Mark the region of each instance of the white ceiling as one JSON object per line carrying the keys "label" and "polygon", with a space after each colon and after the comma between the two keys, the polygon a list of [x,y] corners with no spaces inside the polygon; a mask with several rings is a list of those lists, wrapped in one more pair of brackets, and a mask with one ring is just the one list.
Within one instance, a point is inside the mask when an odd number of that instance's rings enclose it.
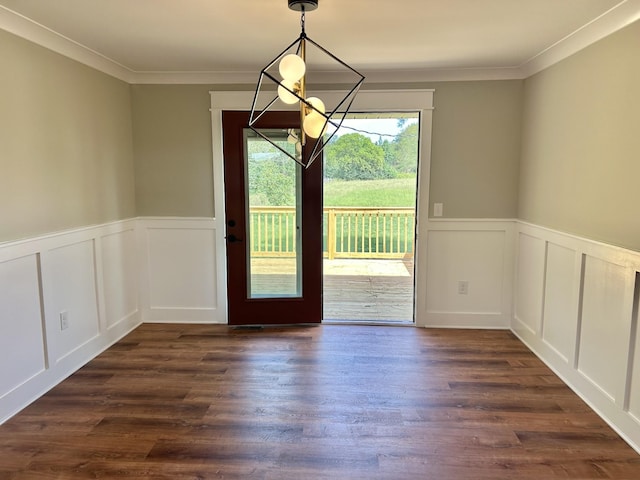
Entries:
{"label": "white ceiling", "polygon": [[[309,37],[373,80],[384,81],[411,81],[436,79],[523,78],[575,52],[600,38],[640,18],[640,0],[319,0],[319,9],[306,14],[306,31]],[[289,9],[285,0],[0,0],[0,27],[132,83],[197,81],[204,83],[220,81],[255,81],[257,72],[300,34],[300,14]]]}

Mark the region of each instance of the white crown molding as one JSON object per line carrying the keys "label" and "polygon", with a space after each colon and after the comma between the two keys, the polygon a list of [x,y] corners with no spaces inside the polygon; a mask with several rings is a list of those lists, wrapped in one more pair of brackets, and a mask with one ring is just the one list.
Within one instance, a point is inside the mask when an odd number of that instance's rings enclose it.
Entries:
{"label": "white crown molding", "polygon": [[19,37],[23,38],[90,67],[131,84],[135,76],[135,72],[100,54],[32,20],[0,5],[0,28]]}
{"label": "white crown molding", "polygon": [[523,78],[521,71],[518,67],[506,67],[502,68],[438,68],[415,70],[365,71],[361,73],[366,76],[367,83],[399,83],[453,81],[507,80],[518,79]]}
{"label": "white crown molding", "polygon": [[640,19],[640,0],[625,0],[595,19],[527,61],[520,66],[523,78],[527,78],[563,60],[603,38],[631,24]]}
{"label": "white crown molding", "polygon": [[[517,79],[523,78],[520,68],[515,67],[511,68],[483,68],[449,69],[401,70],[384,71],[380,70],[371,71],[363,70],[359,71],[366,77],[366,84],[377,83],[412,83],[440,81],[504,80]],[[138,72],[130,83],[139,84],[248,84],[255,85],[258,80],[259,72]],[[326,72],[314,72],[312,81],[316,84],[327,84],[348,83],[353,80],[353,76],[342,72],[324,71]]]}
{"label": "white crown molding", "polygon": [[130,83],[135,84],[253,84],[255,85],[259,77],[259,71],[251,72],[159,72],[148,71],[150,72],[135,72],[135,76]]}
{"label": "white crown molding", "polygon": [[[624,0],[618,5],[519,66],[499,68],[461,68],[398,70],[384,71],[380,70],[362,71],[367,83],[407,83],[416,82],[500,80],[523,79],[535,74],[568,57],[595,42],[640,19],[640,0]],[[259,72],[141,72],[132,70],[32,20],[0,5],[0,28],[8,32],[126,82],[130,84],[256,84]],[[333,72],[324,72],[315,77],[315,81],[328,84],[349,81]]]}

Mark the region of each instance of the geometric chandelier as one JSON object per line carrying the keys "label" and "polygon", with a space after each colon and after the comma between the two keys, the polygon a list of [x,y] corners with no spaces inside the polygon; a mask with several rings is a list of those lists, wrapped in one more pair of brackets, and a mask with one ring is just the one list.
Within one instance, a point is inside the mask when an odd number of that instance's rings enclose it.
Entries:
{"label": "geometric chandelier", "polygon": [[[315,10],[318,6],[318,0],[288,0],[289,9],[301,12],[301,32],[298,38],[288,46],[273,60],[261,70],[249,118],[249,127],[258,135],[305,168],[309,167],[321,154],[325,146],[342,124],[365,77],[307,36],[305,30],[305,12]],[[278,139],[271,139],[268,133],[257,127],[259,119],[269,110],[281,110],[295,108],[300,110],[300,126],[288,131],[288,142],[295,145],[295,154],[291,153],[280,144]],[[333,100],[332,105],[326,98],[324,102],[317,93],[312,93],[314,73],[318,74],[322,70],[339,74],[342,88],[338,90],[338,98]],[[336,89],[331,89],[331,98],[335,97]]]}

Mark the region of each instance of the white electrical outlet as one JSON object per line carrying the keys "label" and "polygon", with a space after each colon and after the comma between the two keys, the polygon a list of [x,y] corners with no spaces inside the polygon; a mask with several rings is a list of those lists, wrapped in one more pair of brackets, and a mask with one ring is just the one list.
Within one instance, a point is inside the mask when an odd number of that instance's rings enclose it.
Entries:
{"label": "white electrical outlet", "polygon": [[467,281],[459,281],[458,284],[458,294],[463,295],[468,295],[469,287],[469,282]]}
{"label": "white electrical outlet", "polygon": [[61,330],[65,330],[69,327],[68,312],[66,311],[61,311],[59,315],[60,321],[60,328]]}

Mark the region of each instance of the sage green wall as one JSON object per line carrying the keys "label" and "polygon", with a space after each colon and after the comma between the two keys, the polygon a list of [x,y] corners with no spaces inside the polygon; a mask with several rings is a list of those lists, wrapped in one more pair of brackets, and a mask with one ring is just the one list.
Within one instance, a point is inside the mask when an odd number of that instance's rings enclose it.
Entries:
{"label": "sage green wall", "polygon": [[444,82],[430,85],[435,88],[433,120],[430,189],[430,215],[433,215],[433,203],[443,203],[443,216],[450,218],[515,218],[517,211],[519,164],[522,106],[522,80],[508,81]]}
{"label": "sage green wall", "polygon": [[[640,23],[633,24],[525,81],[443,82],[409,85],[386,85],[392,88],[435,88],[430,203],[443,202],[445,218],[518,218],[535,223],[640,251],[640,222],[635,220],[640,199],[640,137],[637,133],[640,104],[640,56],[636,53],[640,40]],[[71,228],[139,216],[213,216],[213,185],[208,85],[130,85],[0,30],[0,55],[6,75],[0,75],[0,242]]]}
{"label": "sage green wall", "polygon": [[135,217],[135,207],[130,88],[127,84],[6,32],[0,30],[0,57],[3,63],[0,78],[0,242],[18,239],[66,229]]}
{"label": "sage green wall", "polygon": [[524,93],[523,138],[519,193],[519,217],[526,221],[640,251],[640,225],[638,209],[640,204],[640,22],[637,22],[525,81]]}
{"label": "sage green wall", "polygon": [[137,214],[142,216],[214,217],[211,123],[209,87],[200,85],[132,85],[136,192]]}
{"label": "sage green wall", "polygon": [[[489,81],[485,82],[448,82],[424,84],[371,85],[367,88],[436,88],[432,149],[431,204],[435,201],[444,203],[444,217],[469,218],[514,218],[517,210],[518,158],[520,151],[522,81]],[[254,85],[134,85],[133,90],[133,108],[137,211],[140,216],[213,216],[213,200],[210,105],[209,90],[251,90]]]}

